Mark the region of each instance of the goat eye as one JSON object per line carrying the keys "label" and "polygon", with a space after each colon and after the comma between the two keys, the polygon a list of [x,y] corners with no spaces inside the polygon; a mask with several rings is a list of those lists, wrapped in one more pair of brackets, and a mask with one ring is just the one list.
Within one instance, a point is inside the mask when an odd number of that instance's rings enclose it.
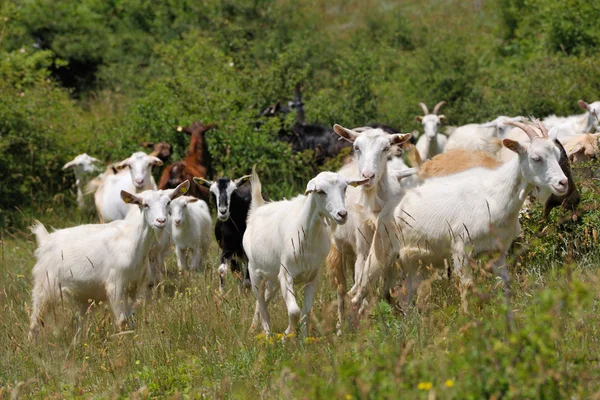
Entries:
{"label": "goat eye", "polygon": [[537,156],[533,157],[532,156],[532,161],[538,163],[542,161],[541,157]]}
{"label": "goat eye", "polygon": [[170,206],[171,202],[172,201],[168,201],[167,206]]}
{"label": "goat eye", "polygon": [[147,209],[151,207],[147,204],[143,204],[143,207]]}
{"label": "goat eye", "polygon": [[325,191],[321,190],[317,190],[317,193],[320,194],[325,194]]}
{"label": "goat eye", "polygon": [[355,146],[354,148],[353,148],[355,152],[360,152],[360,149],[359,148]]}
{"label": "goat eye", "polygon": [[391,146],[386,146],[384,149],[384,151],[389,151],[391,148]]}

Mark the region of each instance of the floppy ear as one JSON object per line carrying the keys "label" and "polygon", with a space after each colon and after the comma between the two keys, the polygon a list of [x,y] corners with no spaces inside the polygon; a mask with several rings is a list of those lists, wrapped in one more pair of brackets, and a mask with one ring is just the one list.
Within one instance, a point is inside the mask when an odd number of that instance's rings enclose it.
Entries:
{"label": "floppy ear", "polygon": [[193,181],[197,184],[201,186],[203,186],[209,189],[214,182],[211,181],[200,177],[193,177]]}
{"label": "floppy ear", "polygon": [[490,121],[492,122],[488,122],[481,124],[479,124],[480,127],[485,128],[491,127],[495,127],[497,126],[496,122]]}
{"label": "floppy ear", "polygon": [[589,110],[589,106],[585,101],[581,100],[580,101],[579,99],[578,104],[580,108],[585,110]]}
{"label": "floppy ear", "polygon": [[316,185],[316,184],[313,179],[308,182],[304,195],[307,195],[317,190]]}
{"label": "floppy ear", "polygon": [[388,138],[391,145],[395,145],[404,143],[408,141],[412,136],[412,134],[410,133],[406,133],[404,134],[397,134],[389,135]]}
{"label": "floppy ear", "polygon": [[552,127],[548,132],[548,137],[552,140],[556,140],[558,136],[559,131],[557,127]]}
{"label": "floppy ear", "polygon": [[150,156],[150,157],[152,161],[152,165],[157,166],[162,166],[163,164],[162,160],[159,159],[159,158],[152,156]]}
{"label": "floppy ear", "polygon": [[347,184],[351,186],[356,187],[360,185],[362,185],[369,182],[370,178],[365,178],[367,179],[359,180],[347,180]]}
{"label": "floppy ear", "polygon": [[117,170],[117,171],[127,167],[129,167],[129,158],[126,159],[118,163],[113,165],[113,169]]}
{"label": "floppy ear", "polygon": [[91,157],[90,155],[90,160],[95,163],[98,162],[100,162],[100,160],[94,157]]}
{"label": "floppy ear", "polygon": [[76,165],[75,161],[73,160],[65,164],[62,168],[64,170],[72,167]]}
{"label": "floppy ear", "polygon": [[120,196],[125,203],[130,204],[135,204],[141,207],[143,205],[143,201],[141,198],[134,195],[126,191],[122,190],[120,193]]}
{"label": "floppy ear", "polygon": [[237,188],[238,187],[240,186],[250,179],[251,175],[247,175],[243,176],[234,181],[234,185],[235,184]]}
{"label": "floppy ear", "polygon": [[439,117],[438,115],[440,122],[444,122],[446,118],[445,115],[441,114],[443,115],[439,115]]}
{"label": "floppy ear", "polygon": [[189,190],[190,184],[189,180],[186,180],[175,188],[173,192],[170,196],[171,201],[172,200],[185,194]]}
{"label": "floppy ear", "polygon": [[416,116],[416,121],[421,122],[422,122],[423,116]]}
{"label": "floppy ear", "polygon": [[502,143],[506,148],[519,154],[523,154],[528,150],[518,142],[510,139],[504,139]]}
{"label": "floppy ear", "polygon": [[333,128],[334,132],[340,136],[342,138],[352,143],[354,142],[359,135],[355,132],[349,129],[345,128],[340,125],[336,124],[334,124]]}

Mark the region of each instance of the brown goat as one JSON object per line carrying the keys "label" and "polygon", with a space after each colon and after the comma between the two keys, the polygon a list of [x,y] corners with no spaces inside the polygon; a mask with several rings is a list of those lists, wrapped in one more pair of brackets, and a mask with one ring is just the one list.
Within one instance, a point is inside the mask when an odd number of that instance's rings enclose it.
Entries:
{"label": "brown goat", "polygon": [[[184,160],[170,164],[163,172],[159,182],[159,189],[165,189],[174,188],[186,180],[192,181],[194,177],[198,177],[207,178],[207,169],[205,165],[206,153],[205,155],[204,136],[205,132],[212,128],[214,124],[205,125],[197,121],[188,127],[184,127],[180,126],[176,128],[178,132],[183,132],[190,135],[190,145],[188,153]],[[197,185],[191,185],[187,194],[209,202],[209,191],[204,187]]]}

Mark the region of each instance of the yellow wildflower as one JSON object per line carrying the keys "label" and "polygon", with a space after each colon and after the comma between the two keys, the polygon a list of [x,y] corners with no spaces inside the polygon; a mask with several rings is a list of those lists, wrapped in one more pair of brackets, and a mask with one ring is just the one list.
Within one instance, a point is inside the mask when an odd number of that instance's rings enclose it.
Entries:
{"label": "yellow wildflower", "polygon": [[432,384],[431,382],[420,382],[417,387],[419,389],[417,390],[422,390],[427,391],[431,389],[433,385]]}
{"label": "yellow wildflower", "polygon": [[445,386],[449,388],[454,386],[455,384],[453,380],[451,379],[449,379],[445,381]]}
{"label": "yellow wildflower", "polygon": [[140,364],[140,361],[138,360],[136,360],[135,364],[138,365]]}
{"label": "yellow wildflower", "polygon": [[353,398],[354,397],[350,394],[346,394],[345,399],[348,400],[352,400]]}

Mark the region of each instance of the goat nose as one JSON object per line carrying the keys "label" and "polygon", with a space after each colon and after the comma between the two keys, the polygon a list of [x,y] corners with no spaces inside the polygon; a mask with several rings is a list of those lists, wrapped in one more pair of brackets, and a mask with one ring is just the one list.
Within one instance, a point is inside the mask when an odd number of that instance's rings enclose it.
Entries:
{"label": "goat nose", "polygon": [[143,183],[143,179],[135,179],[135,182],[139,185],[141,185]]}
{"label": "goat nose", "polygon": [[179,219],[175,219],[174,221],[175,225],[179,225],[181,222],[181,220]]}
{"label": "goat nose", "polygon": [[347,211],[340,211],[337,213],[340,218],[345,219],[347,217],[348,213]]}
{"label": "goat nose", "polygon": [[368,179],[373,178],[374,174],[374,173],[370,171],[366,171],[362,173],[363,178],[364,178]]}
{"label": "goat nose", "polygon": [[568,183],[568,180],[567,179],[563,179],[559,181],[559,184],[563,186],[567,187]]}
{"label": "goat nose", "polygon": [[163,224],[161,223],[165,223],[166,219],[167,218],[157,218],[156,220],[157,222]]}

